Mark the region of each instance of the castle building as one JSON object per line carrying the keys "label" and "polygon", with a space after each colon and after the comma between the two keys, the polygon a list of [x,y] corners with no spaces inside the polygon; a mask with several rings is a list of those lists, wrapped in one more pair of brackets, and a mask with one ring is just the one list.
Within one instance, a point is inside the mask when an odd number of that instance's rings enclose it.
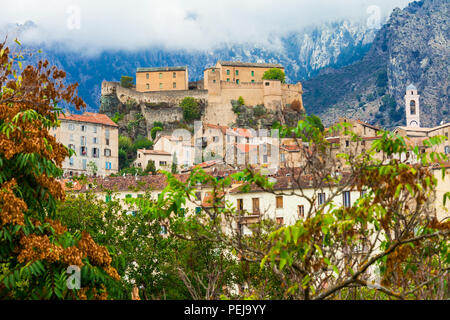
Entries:
{"label": "castle building", "polygon": [[284,67],[278,64],[258,63],[252,63],[236,61],[218,61],[214,67],[208,68],[204,71],[204,88],[208,90],[208,84],[210,80],[214,83],[222,81],[231,82],[238,84],[243,83],[249,83],[262,82],[263,73],[272,68],[278,68],[284,72]]}
{"label": "castle building", "polygon": [[420,127],[420,107],[419,100],[420,96],[416,87],[412,83],[407,87],[405,96],[406,120],[406,127]]}
{"label": "castle building", "polygon": [[118,152],[118,125],[111,120],[107,115],[96,113],[86,112],[82,115],[68,114],[60,114],[59,118],[60,126],[51,129],[51,133],[59,142],[76,152],[73,156],[64,160],[62,167],[65,176],[72,176],[84,174],[89,175],[105,176],[113,173],[117,173],[119,169]]}
{"label": "castle building", "polygon": [[168,91],[177,90],[188,90],[188,68],[185,66],[177,66],[175,67],[157,67],[137,68],[136,77],[136,91],[141,92]]}

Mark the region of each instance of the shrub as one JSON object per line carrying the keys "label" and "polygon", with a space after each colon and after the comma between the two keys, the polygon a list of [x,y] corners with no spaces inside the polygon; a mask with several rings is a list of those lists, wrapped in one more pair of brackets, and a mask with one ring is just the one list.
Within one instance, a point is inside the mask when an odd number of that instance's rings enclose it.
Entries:
{"label": "shrub", "polygon": [[124,114],[117,112],[116,112],[112,118],[111,120],[117,124],[120,121],[124,118]]}
{"label": "shrub", "polygon": [[122,87],[127,88],[131,88],[133,85],[133,78],[128,76],[122,76],[120,82]]}
{"label": "shrub", "polygon": [[238,101],[234,100],[231,100],[232,107],[232,111],[236,114],[240,114],[241,110],[241,106],[239,105]]}
{"label": "shrub", "polygon": [[142,136],[138,136],[134,142],[132,146],[133,151],[135,152],[139,149],[149,149],[153,147],[153,142],[151,141],[147,138]]}
{"label": "shrub", "polygon": [[155,140],[157,132],[164,130],[160,127],[154,127],[152,128],[150,133],[153,140]]}
{"label": "shrub", "polygon": [[258,105],[253,108],[254,116],[256,117],[260,117],[266,113],[266,111],[265,107],[261,105]]}
{"label": "shrub", "polygon": [[281,69],[277,68],[272,68],[264,72],[262,79],[265,80],[278,80],[282,82],[283,83],[285,83],[285,74]]}
{"label": "shrub", "polygon": [[237,103],[241,106],[245,105],[245,102],[242,96],[238,96],[240,97],[238,98]]}
{"label": "shrub", "polygon": [[164,127],[163,123],[159,121],[155,121],[155,123],[154,121],[152,127],[157,127],[164,128]]}
{"label": "shrub", "polygon": [[156,169],[155,164],[153,160],[150,160],[147,165],[145,170],[143,171],[146,173],[151,173],[153,175],[157,174],[156,173]]}
{"label": "shrub", "polygon": [[183,111],[183,116],[186,121],[199,120],[201,116],[201,114],[200,109],[196,100],[192,97],[186,97],[181,101],[180,106]]}

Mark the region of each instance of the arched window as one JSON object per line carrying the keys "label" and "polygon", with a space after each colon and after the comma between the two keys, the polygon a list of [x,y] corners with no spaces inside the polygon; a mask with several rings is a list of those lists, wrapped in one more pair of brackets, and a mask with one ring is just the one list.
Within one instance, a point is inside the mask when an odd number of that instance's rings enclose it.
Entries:
{"label": "arched window", "polygon": [[416,104],[414,100],[411,100],[410,105],[410,113],[411,115],[415,115],[416,113]]}

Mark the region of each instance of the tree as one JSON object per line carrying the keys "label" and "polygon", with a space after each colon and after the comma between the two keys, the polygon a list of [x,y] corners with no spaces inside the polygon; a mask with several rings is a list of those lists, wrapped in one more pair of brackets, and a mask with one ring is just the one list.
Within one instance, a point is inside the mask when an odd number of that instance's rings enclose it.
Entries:
{"label": "tree", "polygon": [[181,101],[180,106],[183,111],[183,116],[186,121],[188,121],[199,120],[201,116],[201,112],[197,102],[194,97],[186,97]]}
{"label": "tree", "polygon": [[239,96],[239,97],[237,101],[240,107],[241,106],[245,105],[245,102],[242,96]]}
{"label": "tree", "polygon": [[177,172],[177,166],[178,162],[176,153],[174,153],[173,158],[172,164],[171,167],[171,172],[172,174],[176,174]]}
{"label": "tree", "polygon": [[155,163],[153,160],[149,160],[151,161],[148,161],[146,168],[144,171],[144,172],[148,173],[152,173],[150,174],[154,175],[156,174],[156,170]]}
{"label": "tree", "polygon": [[[56,202],[64,199],[65,194],[61,185],[56,179],[62,175],[61,164],[73,152],[59,142],[49,133],[50,129],[59,125],[58,119],[61,109],[56,106],[62,102],[74,105],[78,110],[86,105],[76,94],[77,84],[65,85],[65,72],[49,65],[48,61],[39,61],[35,67],[30,65],[22,69],[21,62],[23,58],[21,53],[12,53],[4,42],[0,46],[0,216],[0,262],[2,266],[0,277],[0,299],[56,299],[107,298],[107,285],[120,277],[111,265],[111,258],[107,249],[95,243],[87,232],[71,233],[55,218]],[[81,289],[70,289],[66,284],[68,277],[67,270],[68,266],[77,266],[82,269]]]}
{"label": "tree", "polygon": [[[236,273],[236,284],[246,284],[250,291],[247,295],[261,299],[269,297],[273,299],[329,299],[359,297],[370,297],[378,299],[449,299],[448,289],[450,254],[449,249],[450,222],[438,221],[434,216],[432,203],[436,180],[427,167],[436,160],[448,161],[448,155],[420,153],[418,148],[411,148],[404,139],[387,132],[379,132],[380,137],[364,152],[348,149],[346,153],[336,154],[331,143],[327,140],[321,124],[312,119],[300,120],[296,128],[281,126],[281,137],[295,135],[305,161],[301,167],[291,171],[288,179],[295,189],[274,189],[275,183],[250,168],[222,179],[215,178],[195,168],[186,181],[181,182],[167,172],[168,184],[163,192],[164,199],[142,205],[144,211],[155,213],[170,235],[198,243],[220,243],[224,251],[234,253],[237,260],[260,268],[254,277],[246,279],[242,273]],[[320,206],[313,205],[294,225],[284,226],[262,215],[248,226],[253,233],[245,236],[237,226],[245,216],[245,212],[235,210],[234,203],[226,202],[225,192],[238,181],[242,181],[241,192],[248,192],[254,186],[274,195],[294,196],[313,204],[317,203],[318,193],[328,186],[330,193]],[[186,201],[195,201],[196,185],[209,185],[212,189],[209,204],[201,203],[201,210],[188,218],[179,214]],[[365,190],[364,194],[350,206],[338,205],[344,190]],[[330,127],[331,132],[345,135],[355,142],[363,140],[352,131],[351,124],[345,123]],[[401,162],[396,155],[412,153],[421,161],[414,165]],[[431,146],[442,142],[444,137],[433,137],[424,143]],[[263,285],[261,274],[268,275],[274,286]],[[348,169],[343,171],[339,168],[345,165]],[[443,200],[450,198],[449,191]]]}
{"label": "tree", "polygon": [[87,165],[88,171],[89,169],[90,174],[95,176],[97,174],[98,170],[97,164],[94,161],[90,161]]}
{"label": "tree", "polygon": [[121,86],[125,88],[131,88],[133,85],[133,78],[128,76],[122,76],[121,79]]}
{"label": "tree", "polygon": [[285,75],[284,71],[278,68],[272,68],[264,72],[262,79],[265,80],[278,80],[282,82],[280,83],[285,83]]}
{"label": "tree", "polygon": [[150,133],[153,140],[157,139],[156,138],[157,131],[158,132],[159,132],[163,130],[161,127],[154,127],[152,128]]}

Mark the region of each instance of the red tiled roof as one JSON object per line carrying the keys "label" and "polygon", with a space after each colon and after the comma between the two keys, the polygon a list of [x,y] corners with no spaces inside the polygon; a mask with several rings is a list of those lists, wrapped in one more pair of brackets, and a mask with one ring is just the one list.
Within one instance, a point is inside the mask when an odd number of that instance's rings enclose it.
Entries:
{"label": "red tiled roof", "polygon": [[211,124],[203,124],[203,127],[208,128],[217,129],[221,131],[223,135],[225,135],[228,128],[229,130],[229,127],[227,126],[223,126]]}
{"label": "red tiled roof", "polygon": [[200,163],[194,166],[194,168],[207,168],[212,166],[216,164],[223,163],[223,160],[219,159],[213,159],[215,160],[211,160],[201,163]]}
{"label": "red tiled roof", "polygon": [[253,150],[257,149],[257,145],[245,144],[236,144],[237,149],[238,149],[242,152],[247,153],[251,150]]}
{"label": "red tiled roof", "polygon": [[60,120],[67,120],[81,122],[94,123],[106,125],[111,126],[118,127],[118,125],[114,122],[105,114],[86,112],[81,115],[71,114],[65,114],[67,115],[60,114],[58,118]]}
{"label": "red tiled roof", "polygon": [[139,149],[138,151],[143,153],[146,154],[162,155],[171,156],[171,154],[167,152],[159,150],[153,150]]}

